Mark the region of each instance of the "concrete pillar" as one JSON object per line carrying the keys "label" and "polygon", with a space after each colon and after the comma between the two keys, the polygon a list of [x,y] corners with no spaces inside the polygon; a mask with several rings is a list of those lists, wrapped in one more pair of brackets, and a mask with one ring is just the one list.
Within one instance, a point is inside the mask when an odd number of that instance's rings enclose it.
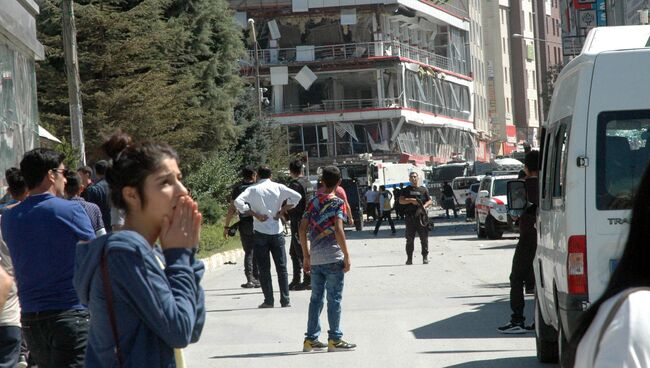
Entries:
{"label": "concrete pillar", "polygon": [[283,98],[283,85],[277,85],[273,86],[273,95],[274,109],[275,113],[280,113],[282,112],[284,107]]}

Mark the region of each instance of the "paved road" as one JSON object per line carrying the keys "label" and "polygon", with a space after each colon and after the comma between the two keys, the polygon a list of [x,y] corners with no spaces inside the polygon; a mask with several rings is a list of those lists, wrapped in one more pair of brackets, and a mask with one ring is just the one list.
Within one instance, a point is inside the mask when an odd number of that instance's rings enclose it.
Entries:
{"label": "paved road", "polygon": [[[508,276],[516,238],[513,234],[500,241],[477,240],[472,225],[463,222],[439,219],[430,239],[430,265],[423,265],[420,255],[416,257],[412,266],[405,266],[403,225],[398,226],[397,236],[392,236],[386,227],[374,238],[370,229],[360,232],[347,232],[353,269],[346,275],[343,303],[342,328],[346,339],[359,344],[355,352],[334,353],[320,352],[302,353],[301,348],[306,326],[309,292],[291,292],[292,307],[260,310],[255,307],[263,301],[260,289],[246,290],[239,287],[243,280],[242,264],[227,266],[206,277],[203,283],[206,293],[207,322],[200,341],[186,350],[189,367],[357,367],[453,367],[462,368],[511,367],[550,367],[536,362],[534,334],[507,336],[497,333],[495,328],[509,319]],[[532,318],[532,304],[528,298],[526,311],[529,322]],[[325,310],[321,318],[323,332],[327,330]],[[416,241],[416,253],[420,243]]]}

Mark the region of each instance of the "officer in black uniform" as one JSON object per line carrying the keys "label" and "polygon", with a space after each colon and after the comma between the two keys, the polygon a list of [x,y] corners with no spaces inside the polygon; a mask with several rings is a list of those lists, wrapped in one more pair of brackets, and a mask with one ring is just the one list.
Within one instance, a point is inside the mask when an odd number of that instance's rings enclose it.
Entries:
{"label": "officer in black uniform", "polygon": [[420,222],[420,216],[426,216],[426,209],[433,204],[426,188],[422,186],[418,186],[419,176],[417,172],[411,172],[409,176],[410,185],[404,188],[400,194],[399,202],[402,206],[402,210],[405,216],[406,232],[406,247],[407,259],[406,264],[411,266],[414,249],[414,240],[416,233],[419,235],[422,251],[423,263],[428,265],[428,224]]}
{"label": "officer in black uniform", "polygon": [[[238,227],[240,234],[241,243],[245,253],[244,260],[245,274],[247,282],[240,286],[244,288],[260,288],[259,277],[258,265],[254,262],[253,253],[255,241],[253,226],[253,216],[245,214],[239,214],[239,220]],[[257,175],[255,169],[249,166],[245,166],[241,171],[242,181],[233,187],[230,197],[230,203],[225,221],[224,232],[224,238],[228,238],[229,225],[232,218],[237,211],[232,202],[250,186],[256,184]]]}

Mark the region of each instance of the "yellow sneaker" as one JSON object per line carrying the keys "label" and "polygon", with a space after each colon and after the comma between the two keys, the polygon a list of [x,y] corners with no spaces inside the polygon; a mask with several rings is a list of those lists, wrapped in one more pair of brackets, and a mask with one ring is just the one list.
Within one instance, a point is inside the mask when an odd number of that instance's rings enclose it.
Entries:
{"label": "yellow sneaker", "polygon": [[326,348],[327,346],[323,343],[321,342],[317,339],[313,340],[309,339],[305,339],[303,345],[303,352],[310,352],[313,350],[322,350]]}
{"label": "yellow sneaker", "polygon": [[329,339],[328,342],[328,352],[345,351],[350,351],[355,350],[356,346],[356,344],[350,343],[343,340],[342,339],[336,340]]}

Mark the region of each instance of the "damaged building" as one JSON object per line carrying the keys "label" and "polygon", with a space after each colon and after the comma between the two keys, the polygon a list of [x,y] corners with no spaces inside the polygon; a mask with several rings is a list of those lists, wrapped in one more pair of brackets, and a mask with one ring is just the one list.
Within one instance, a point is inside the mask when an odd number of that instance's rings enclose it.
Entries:
{"label": "damaged building", "polygon": [[[445,162],[460,156],[472,162],[476,157],[477,145],[473,121],[473,87],[468,46],[469,17],[461,8],[423,0],[273,0],[235,0],[230,3],[249,41],[249,55],[242,63],[242,72],[253,82],[257,77],[264,92],[265,113],[287,128],[287,142],[291,153],[307,152],[311,160],[324,163],[338,162],[370,152],[375,159],[433,164]],[[253,19],[258,45],[257,55],[254,50],[248,19]]]}
{"label": "damaged building", "polygon": [[38,41],[36,37],[36,17],[39,11],[37,4],[32,0],[2,0],[0,8],[0,173],[0,194],[4,194],[4,173],[7,168],[17,165],[25,152],[39,145],[39,131],[36,94],[35,60],[44,58],[44,48]]}

